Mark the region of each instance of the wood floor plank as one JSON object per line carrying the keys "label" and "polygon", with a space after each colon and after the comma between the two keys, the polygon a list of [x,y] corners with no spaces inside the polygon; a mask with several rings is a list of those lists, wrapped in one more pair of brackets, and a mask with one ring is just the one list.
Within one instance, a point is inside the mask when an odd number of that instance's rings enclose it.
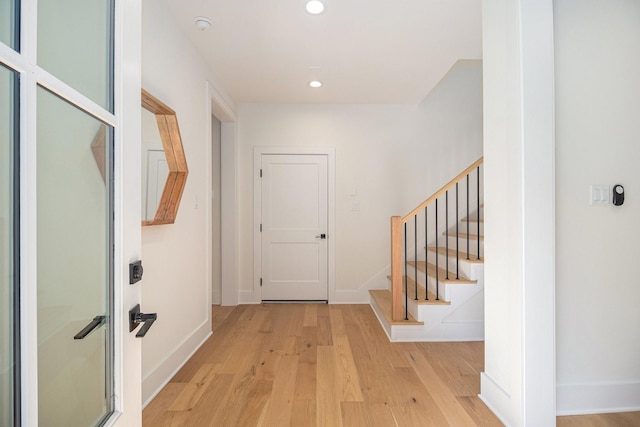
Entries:
{"label": "wood floor plank", "polygon": [[342,402],[341,406],[343,423],[345,426],[354,427],[370,427],[374,425],[374,420],[371,419],[369,408],[367,404],[363,402]]}
{"label": "wood floor plank", "polygon": [[337,365],[334,348],[331,346],[318,346],[317,361],[317,378],[316,423],[318,427],[342,427],[341,405],[337,391],[339,382],[336,377]]}
{"label": "wood floor plank", "polygon": [[330,320],[328,307],[318,306],[317,331],[317,344],[320,346],[330,346],[333,344],[332,339],[331,322]]}
{"label": "wood floor plank", "polygon": [[154,426],[160,425],[162,420],[165,415],[166,410],[180,394],[186,385],[186,383],[170,382],[161,390],[145,409],[142,417],[143,425]]}
{"label": "wood floor plank", "polygon": [[316,389],[317,385],[316,378],[317,364],[316,327],[304,327],[302,335],[299,339],[300,345],[302,349],[298,358],[298,365],[296,372],[294,398],[296,400],[311,401],[315,401],[316,397]]}
{"label": "wood floor plank", "polygon": [[302,333],[302,329],[304,325],[305,309],[305,305],[301,304],[293,304],[288,312],[287,336],[300,336]]}
{"label": "wood floor plank", "polygon": [[499,427],[504,426],[482,401],[476,396],[462,396],[457,398],[460,404],[471,418],[472,418],[475,424],[480,427]]}
{"label": "wood floor plank", "polygon": [[316,401],[315,400],[296,400],[293,402],[291,419],[289,426],[292,427],[299,427],[303,426],[310,427],[316,427]]}
{"label": "wood floor plank", "polygon": [[[230,346],[224,345],[222,342],[232,328],[234,328],[238,320],[242,314],[245,306],[239,306],[234,310],[228,314],[225,319],[217,328],[213,327],[213,334],[190,359],[190,363],[186,363],[178,372],[171,381],[188,383],[203,363],[220,363],[226,360],[227,354],[230,350]],[[212,310],[214,317],[218,307],[214,306]]]}
{"label": "wood floor plank", "polygon": [[[241,410],[238,418],[235,424],[226,424],[226,425],[249,426],[257,426],[263,424],[267,405],[272,394],[273,386],[273,382],[268,380],[258,380],[246,396],[246,400]],[[230,423],[233,418],[229,418]]]}
{"label": "wood floor plank", "polygon": [[284,355],[280,361],[273,383],[273,388],[263,423],[264,426],[284,426],[288,425],[292,415],[294,396],[298,363],[299,359],[297,355]]}
{"label": "wood floor plank", "polygon": [[637,412],[630,412],[603,414],[599,414],[576,416],[565,416],[557,417],[557,426],[560,427],[629,427],[635,427],[640,426],[640,412],[636,411]]}
{"label": "wood floor plank", "polygon": [[221,368],[221,364],[204,364],[197,372],[189,383],[187,383],[181,392],[176,398],[168,409],[170,411],[187,411],[193,409],[207,389],[211,384],[212,380]]}
{"label": "wood floor plank", "polygon": [[475,426],[473,419],[467,414],[466,410],[462,407],[454,394],[448,386],[440,381],[438,375],[432,366],[426,359],[423,354],[417,351],[407,353],[409,362],[417,376],[424,385],[443,414],[449,425],[458,426]]}
{"label": "wood floor plank", "polygon": [[306,304],[305,307],[305,312],[303,324],[304,327],[313,327],[317,326],[318,308],[318,304]]}
{"label": "wood floor plank", "polygon": [[330,317],[332,328],[332,335],[333,345],[335,352],[337,367],[336,372],[337,386],[342,401],[354,401],[359,402],[363,401],[358,372],[355,365],[351,348],[344,323],[343,315],[340,309],[330,310]]}
{"label": "wood floor plank", "polygon": [[263,351],[260,360],[256,367],[256,379],[261,380],[269,380],[274,381],[276,369],[279,363],[282,356],[281,352],[276,351],[268,348]]}
{"label": "wood floor plank", "polygon": [[[232,383],[233,379],[233,375],[216,375],[212,380],[211,385],[193,409],[189,411],[167,411],[163,412],[163,416],[170,422],[165,425],[174,426],[180,425],[185,426],[189,425],[208,426],[210,421],[221,408],[223,400],[219,397],[226,395]],[[163,424],[149,423],[143,421],[143,426],[158,426]],[[147,407],[143,413],[149,410]]]}

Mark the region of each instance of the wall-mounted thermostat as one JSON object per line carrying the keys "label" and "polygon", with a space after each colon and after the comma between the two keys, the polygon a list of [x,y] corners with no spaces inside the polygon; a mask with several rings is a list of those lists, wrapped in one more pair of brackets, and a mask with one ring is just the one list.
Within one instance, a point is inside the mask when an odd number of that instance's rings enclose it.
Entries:
{"label": "wall-mounted thermostat", "polygon": [[612,199],[613,205],[618,206],[622,205],[624,202],[624,188],[621,184],[617,184],[613,186],[613,197]]}

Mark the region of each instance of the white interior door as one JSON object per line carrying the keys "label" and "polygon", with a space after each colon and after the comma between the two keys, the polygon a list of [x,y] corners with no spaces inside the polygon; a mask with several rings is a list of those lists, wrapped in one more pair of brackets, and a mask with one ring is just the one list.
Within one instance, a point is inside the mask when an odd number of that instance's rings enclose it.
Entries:
{"label": "white interior door", "polygon": [[328,186],[327,155],[271,155],[265,154],[261,156],[262,232],[262,301],[326,301],[328,297],[328,250],[327,239],[332,237],[327,235],[328,227],[327,218]]}

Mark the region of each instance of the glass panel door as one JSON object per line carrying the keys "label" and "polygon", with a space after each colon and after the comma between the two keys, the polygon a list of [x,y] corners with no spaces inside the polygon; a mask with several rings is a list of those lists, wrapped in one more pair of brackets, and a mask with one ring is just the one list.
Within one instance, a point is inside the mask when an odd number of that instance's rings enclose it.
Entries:
{"label": "glass panel door", "polygon": [[112,55],[112,0],[38,0],[38,44],[37,61],[40,66],[107,110],[112,111]]}
{"label": "glass panel door", "polygon": [[14,425],[14,419],[18,412],[15,409],[18,395],[15,385],[17,381],[17,373],[16,364],[19,359],[18,355],[17,334],[15,333],[17,313],[17,282],[15,266],[18,240],[14,200],[16,195],[15,190],[16,186],[14,160],[16,145],[17,128],[16,124],[17,114],[16,102],[17,90],[17,77],[15,73],[0,65],[0,426],[7,426]]}
{"label": "glass panel door", "polygon": [[112,129],[44,89],[38,87],[37,106],[37,250],[38,304],[38,379],[39,425],[46,426],[84,427],[99,424],[112,410],[111,354],[113,341],[110,335],[111,307],[112,212],[111,177]]}
{"label": "glass panel door", "polygon": [[18,21],[18,9],[20,4],[18,0],[0,0],[0,42],[1,42],[15,50],[19,50],[18,41],[19,40],[18,33],[19,28]]}

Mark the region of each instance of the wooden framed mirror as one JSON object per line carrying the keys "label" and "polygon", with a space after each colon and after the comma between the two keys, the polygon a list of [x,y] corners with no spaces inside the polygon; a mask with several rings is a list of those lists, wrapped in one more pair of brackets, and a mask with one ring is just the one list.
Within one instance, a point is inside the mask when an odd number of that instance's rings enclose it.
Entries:
{"label": "wooden framed mirror", "polygon": [[[166,105],[142,88],[142,154],[143,158],[142,219],[142,226],[172,224],[175,220],[186,181],[188,170],[178,125],[176,113]],[[156,126],[153,125],[154,115]]]}

